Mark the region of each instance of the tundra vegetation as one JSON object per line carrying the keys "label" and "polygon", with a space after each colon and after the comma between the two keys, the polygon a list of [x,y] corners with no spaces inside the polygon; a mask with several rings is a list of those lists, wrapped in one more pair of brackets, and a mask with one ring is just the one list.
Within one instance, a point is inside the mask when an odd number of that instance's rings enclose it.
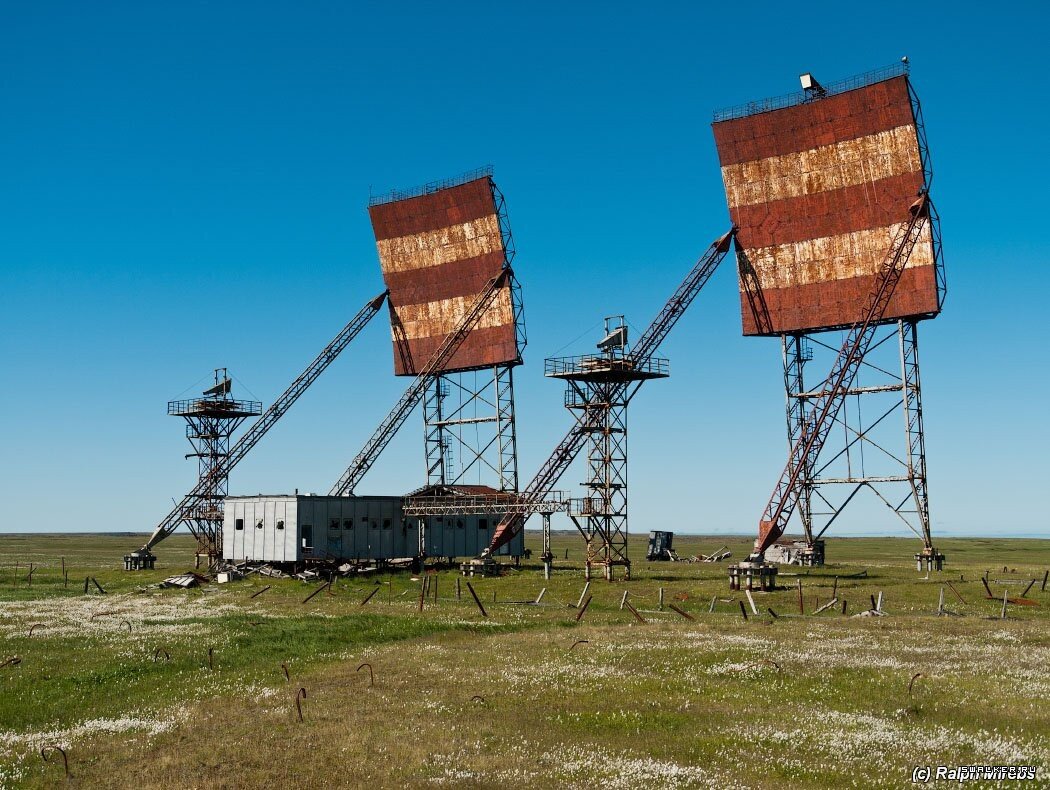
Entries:
{"label": "tundra vegetation", "polygon": [[[180,535],[160,545],[157,571],[125,573],[118,559],[136,540],[125,536],[2,536],[0,546],[0,787],[50,787],[66,781],[59,747],[66,751],[71,783],[86,787],[431,786],[778,787],[901,787],[918,765],[1039,765],[1039,782],[1050,782],[1050,585],[1041,586],[1050,562],[1050,540],[945,539],[937,542],[949,561],[944,573],[915,572],[915,540],[830,538],[824,569],[783,568],[778,591],[753,594],[757,615],[744,595],[728,591],[726,563],[646,562],[643,537],[633,538],[634,580],[590,583],[591,603],[580,620],[582,542],[576,534],[555,533],[555,576],[545,581],[537,561],[539,535],[528,534],[534,558],[498,577],[470,580],[488,614],[484,617],[453,568],[433,574],[420,612],[421,581],[402,571],[341,580],[303,604],[320,584],[258,577],[189,589],[158,589],[159,580],[192,567],[192,541]],[[726,538],[676,536],[679,556],[715,551]],[[1002,595],[1019,598],[1031,579],[1030,606],[1008,603],[1002,620]],[[729,539],[735,559],[745,556],[750,540]],[[884,616],[859,616],[881,594]]]}

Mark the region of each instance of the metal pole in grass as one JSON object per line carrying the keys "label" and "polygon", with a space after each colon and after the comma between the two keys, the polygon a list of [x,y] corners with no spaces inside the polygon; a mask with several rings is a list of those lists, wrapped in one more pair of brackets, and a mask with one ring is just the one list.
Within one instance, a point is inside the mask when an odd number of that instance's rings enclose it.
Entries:
{"label": "metal pole in grass", "polygon": [[625,606],[634,616],[640,623],[645,624],[646,621],[633,605],[625,601]]}
{"label": "metal pole in grass", "polygon": [[800,614],[804,614],[803,587],[801,577],[796,581],[798,581],[798,596],[799,610]]}
{"label": "metal pole in grass", "polygon": [[748,617],[745,605],[744,605],[743,601],[738,601],[741,613],[745,622],[748,622]]}
{"label": "metal pole in grass", "polygon": [[302,601],[303,605],[304,604],[326,589],[332,585],[330,581],[313,592]]}
{"label": "metal pole in grass", "polygon": [[466,585],[481,613],[483,617],[487,618],[488,616],[486,611],[483,605],[469,581],[466,584]]}
{"label": "metal pole in grass", "polygon": [[370,687],[374,686],[374,674],[372,665],[368,662],[364,662],[358,666],[356,671],[359,672],[366,667],[368,668],[370,681],[369,684]]}
{"label": "metal pole in grass", "polygon": [[759,612],[755,603],[750,589],[745,589],[745,594],[750,605],[753,614],[758,615]]}
{"label": "metal pole in grass", "polygon": [[65,751],[62,747],[56,746],[43,746],[40,751],[44,763],[49,761],[48,752],[49,750],[52,754],[56,751],[60,753],[62,757],[65,776],[68,781],[71,777],[68,765],[68,759]]}
{"label": "metal pole in grass", "polygon": [[1003,599],[1001,614],[1001,619],[1006,619],[1006,614],[1008,599],[1008,590],[1004,588]]}
{"label": "metal pole in grass", "polygon": [[679,607],[672,603],[673,604],[668,604],[669,608],[688,620],[694,620],[695,618],[691,615]]}
{"label": "metal pole in grass", "polygon": [[951,582],[946,580],[946,583],[948,587],[955,595],[961,603],[965,605],[965,601],[959,593],[954,587]]}
{"label": "metal pole in grass", "polygon": [[300,687],[296,694],[295,702],[299,723],[304,721],[301,704],[302,700],[307,698],[307,693],[305,687]]}
{"label": "metal pole in grass", "polygon": [[583,602],[582,607],[580,607],[575,619],[575,622],[579,622],[582,618],[586,612],[592,600],[593,596],[588,596],[586,600]]}
{"label": "metal pole in grass", "polygon": [[589,589],[590,582],[588,580],[585,584],[580,596],[577,604],[577,608],[581,607],[587,594]]}

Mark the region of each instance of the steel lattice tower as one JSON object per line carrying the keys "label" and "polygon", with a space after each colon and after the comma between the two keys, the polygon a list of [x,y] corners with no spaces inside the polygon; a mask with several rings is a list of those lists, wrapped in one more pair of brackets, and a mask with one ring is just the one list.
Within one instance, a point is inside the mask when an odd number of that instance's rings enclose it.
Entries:
{"label": "steel lattice tower", "polygon": [[518,481],[512,365],[499,365],[486,370],[442,374],[434,377],[428,385],[424,400],[425,449],[428,485],[453,485],[475,482],[493,482],[500,491],[518,491]]}
{"label": "steel lattice tower", "polygon": [[[520,357],[508,362],[465,370],[449,370],[433,377],[427,387],[423,402],[425,459],[428,485],[489,484],[501,491],[516,492],[519,485],[517,457],[513,368],[522,363]],[[509,267],[516,253],[504,197],[494,183],[489,182],[505,263]],[[515,277],[509,278],[509,296],[513,318],[515,341],[519,354],[527,342],[524,323],[521,287]]]}
{"label": "steel lattice tower", "polygon": [[[900,320],[879,330],[861,368],[869,383],[855,385],[846,392],[852,406],[836,419],[842,438],[837,444],[826,446],[812,468],[805,466],[800,474],[798,512],[806,545],[800,558],[803,565],[823,565],[822,537],[856,495],[867,488],[906,526],[923,541],[923,550],[915,556],[918,563],[939,569],[944,559],[932,544],[930,521],[916,320]],[[832,347],[816,333],[797,333],[782,336],[788,437],[796,436],[804,429],[807,404],[820,393],[806,389],[805,366],[814,359],[814,346],[826,352]],[[903,445],[891,444],[892,422],[902,418]],[[847,491],[844,497],[833,497],[828,487],[837,487]],[[899,371],[889,361],[899,355]]]}
{"label": "steel lattice tower", "polygon": [[186,424],[186,437],[194,451],[185,457],[196,457],[199,465],[199,478],[204,490],[196,503],[183,508],[182,519],[197,540],[196,560],[198,567],[201,556],[208,557],[209,564],[221,555],[221,542],[224,500],[228,493],[228,475],[221,472],[220,465],[229,455],[230,437],[246,418],[262,414],[261,402],[237,400],[231,397],[232,383],[225,368],[215,369],[215,385],[203,392],[203,397],[189,400],[174,400],[168,402],[168,415],[185,418]]}
{"label": "steel lattice tower", "polygon": [[592,567],[602,566],[605,578],[611,581],[615,565],[624,567],[624,579],[630,579],[630,561],[628,553],[627,465],[627,407],[633,392],[630,383],[669,376],[667,360],[659,358],[637,359],[628,351],[626,326],[621,316],[606,319],[606,336],[598,346],[602,354],[546,360],[545,375],[566,380],[565,407],[580,413],[578,422],[587,437],[588,476],[583,485],[587,492],[586,496],[570,504],[569,515],[586,540],[586,577],[590,579]]}

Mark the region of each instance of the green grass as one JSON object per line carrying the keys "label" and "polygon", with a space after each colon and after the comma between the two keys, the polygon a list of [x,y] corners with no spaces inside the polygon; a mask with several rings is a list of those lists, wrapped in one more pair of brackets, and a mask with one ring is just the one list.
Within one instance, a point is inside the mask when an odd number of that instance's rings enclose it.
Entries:
{"label": "green grass", "polygon": [[[1050,757],[1050,592],[1039,589],[1050,560],[1050,540],[938,540],[950,563],[945,573],[918,574],[914,567],[915,540],[831,539],[825,569],[783,568],[780,591],[754,595],[761,615],[740,615],[741,594],[728,591],[725,563],[635,563],[632,582],[591,582],[593,602],[578,625],[575,606],[583,586],[579,537],[555,534],[555,577],[545,582],[535,561],[496,578],[471,581],[490,615],[484,619],[451,569],[436,574],[437,594],[419,612],[419,583],[403,573],[336,582],[334,593],[303,601],[316,585],[259,578],[190,590],[157,590],[153,583],[192,566],[191,542],[179,536],[161,544],[157,571],[125,574],[119,559],[137,540],[110,536],[0,537],[0,661],[17,654],[23,662],[0,669],[0,786],[51,787],[61,776],[61,766],[39,759],[39,745],[67,745],[74,780],[87,786],[300,786],[561,785],[763,787],[904,786],[915,764],[1039,764],[1044,785]],[[736,559],[746,555],[750,540],[677,536],[679,556],[712,551],[728,541]],[[1039,606],[1012,606],[1000,621],[1001,600],[987,600],[980,580],[987,570],[993,592],[1019,594],[1029,579],[1039,579],[1028,595]],[[835,591],[856,615],[881,591],[887,617],[843,617],[838,609],[812,614]],[[658,604],[660,591],[696,619],[688,621]],[[619,606],[624,589],[647,622],[641,624]],[[300,685],[308,690],[300,724],[291,698]],[[958,618],[935,616],[940,589]],[[108,594],[83,593],[84,576],[96,577]],[[367,660],[375,669],[375,687],[357,667]],[[645,557],[642,537],[632,542],[632,557]],[[544,589],[542,606],[522,605]],[[799,613],[797,580],[802,579],[804,614]],[[379,582],[380,590],[364,608],[359,604]],[[61,573],[62,556],[70,573],[67,587]],[[950,580],[964,602],[944,586]]]}

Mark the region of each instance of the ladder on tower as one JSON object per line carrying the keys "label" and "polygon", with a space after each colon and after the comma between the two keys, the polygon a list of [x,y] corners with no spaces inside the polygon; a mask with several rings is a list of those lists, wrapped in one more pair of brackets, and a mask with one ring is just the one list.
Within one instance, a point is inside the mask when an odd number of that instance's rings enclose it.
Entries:
{"label": "ladder on tower", "polygon": [[765,551],[783,534],[800,497],[799,478],[805,468],[813,468],[858,373],[877,329],[886,312],[894,292],[912,252],[930,223],[931,202],[924,192],[909,208],[909,217],[899,227],[875,279],[875,285],[862,319],[849,330],[830,372],[808,412],[806,419],[798,422],[792,432],[789,458],[763,513],[750,562],[761,561]]}
{"label": "ladder on tower", "polygon": [[135,554],[148,557],[153,546],[174,532],[181,523],[192,518],[204,504],[203,499],[212,486],[212,481],[226,477],[230,472],[284,415],[298,399],[351,342],[378,312],[387,298],[385,291],[366,304],[292,383],[286,390],[251,426],[231,448],[228,455],[217,463],[207,476],[201,478],[194,487],[157,526],[145,544]]}
{"label": "ladder on tower", "polygon": [[[582,449],[601,412],[600,407],[583,404],[575,422],[521,494],[520,501],[526,506],[523,511],[507,515],[498,524],[485,555],[491,555],[521,532],[532,507],[546,499]],[[655,355],[660,345],[716,270],[730,247],[737,230],[734,226],[730,231],[714,241],[701,257],[636,343],[630,356],[637,366],[642,366]],[[633,391],[624,394],[627,402],[633,397],[644,381],[637,381],[617,385],[622,392],[633,386]]]}
{"label": "ladder on tower", "polygon": [[420,401],[430,381],[442,372],[489,308],[491,302],[502,288],[506,286],[513,274],[510,266],[505,266],[498,275],[491,279],[464,315],[459,324],[446,338],[413,380],[402,396],[353,460],[350,465],[329,492],[329,496],[352,496],[356,486],[368,471]]}

